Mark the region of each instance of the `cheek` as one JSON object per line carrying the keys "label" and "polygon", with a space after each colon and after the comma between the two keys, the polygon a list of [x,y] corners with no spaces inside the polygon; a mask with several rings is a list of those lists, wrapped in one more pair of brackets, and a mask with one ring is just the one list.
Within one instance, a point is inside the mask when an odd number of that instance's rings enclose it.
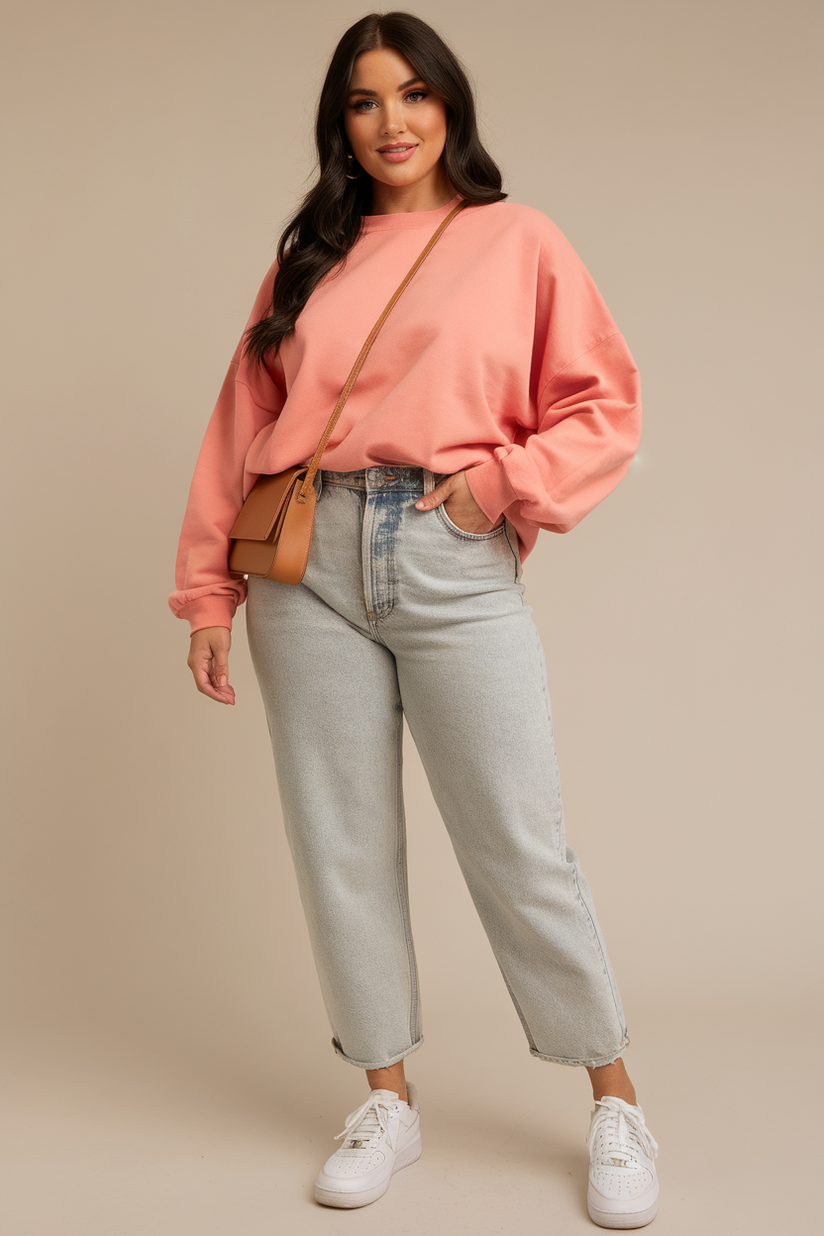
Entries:
{"label": "cheek", "polygon": [[428,140],[434,143],[438,142],[443,144],[446,138],[447,124],[445,107],[441,106],[436,108],[429,109],[423,120],[422,133]]}
{"label": "cheek", "polygon": [[347,112],[344,116],[343,120],[344,130],[347,137],[351,144],[354,144],[357,140],[357,128],[352,122],[351,113]]}
{"label": "cheek", "polygon": [[344,131],[354,151],[368,141],[368,124],[363,114],[348,112],[344,118]]}

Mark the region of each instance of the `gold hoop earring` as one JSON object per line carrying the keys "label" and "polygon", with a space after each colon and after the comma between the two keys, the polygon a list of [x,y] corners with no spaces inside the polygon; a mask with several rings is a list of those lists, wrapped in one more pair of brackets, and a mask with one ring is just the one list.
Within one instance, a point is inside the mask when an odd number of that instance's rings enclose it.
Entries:
{"label": "gold hoop earring", "polygon": [[[358,173],[354,175],[350,175],[347,171],[346,178],[354,180],[359,179],[362,173],[362,169],[359,164],[359,169]],[[347,159],[351,160],[354,158],[353,154],[347,154]]]}

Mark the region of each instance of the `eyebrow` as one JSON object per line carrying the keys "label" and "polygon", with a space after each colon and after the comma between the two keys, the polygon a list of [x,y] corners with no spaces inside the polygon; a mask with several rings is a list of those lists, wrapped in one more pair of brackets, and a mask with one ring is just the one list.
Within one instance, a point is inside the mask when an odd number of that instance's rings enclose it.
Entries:
{"label": "eyebrow", "polygon": [[[377,92],[366,88],[355,88],[349,92],[347,98],[355,94],[360,94],[377,97]],[[400,84],[397,88],[398,92],[403,90],[414,84],[420,83],[425,84],[423,78],[417,77]]]}

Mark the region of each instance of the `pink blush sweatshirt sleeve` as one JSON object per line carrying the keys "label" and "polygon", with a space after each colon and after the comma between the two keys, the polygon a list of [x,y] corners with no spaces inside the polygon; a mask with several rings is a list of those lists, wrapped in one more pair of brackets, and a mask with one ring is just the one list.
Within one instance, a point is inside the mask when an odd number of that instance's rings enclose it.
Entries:
{"label": "pink blush sweatshirt sleeve", "polygon": [[537,418],[534,431],[510,444],[496,446],[490,459],[466,471],[467,481],[476,503],[495,522],[504,511],[525,524],[559,533],[569,531],[620,483],[641,438],[641,396],[639,375],[632,356],[589,273],[563,234],[547,219],[540,256],[533,360],[537,398]]}
{"label": "pink blush sweatshirt sleeve", "polygon": [[[190,489],[177,554],[175,574],[176,590],[167,599],[173,614],[190,622],[191,631],[214,626],[231,627],[234,614],[246,595],[246,581],[232,579],[228,573],[229,532],[255,478],[245,471],[245,458],[254,439],[275,421],[286,396],[276,362],[261,368],[242,356],[242,344],[238,344],[204,436]],[[257,297],[248,324],[258,321],[270,303],[275,269],[271,267]]]}

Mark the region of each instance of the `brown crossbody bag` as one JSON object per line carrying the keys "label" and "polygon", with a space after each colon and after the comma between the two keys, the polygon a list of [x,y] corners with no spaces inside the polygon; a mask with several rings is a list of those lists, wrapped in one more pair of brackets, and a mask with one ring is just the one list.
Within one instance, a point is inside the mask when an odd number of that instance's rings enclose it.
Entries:
{"label": "brown crossbody bag", "polygon": [[300,583],[304,575],[309,555],[316,505],[314,482],[321,458],[367,354],[384,322],[405,288],[450,222],[468,203],[462,200],[441,223],[391,298],[369,335],[351,371],[310,463],[295,465],[278,474],[259,475],[230,531],[229,572],[235,578],[249,575],[294,584]]}

